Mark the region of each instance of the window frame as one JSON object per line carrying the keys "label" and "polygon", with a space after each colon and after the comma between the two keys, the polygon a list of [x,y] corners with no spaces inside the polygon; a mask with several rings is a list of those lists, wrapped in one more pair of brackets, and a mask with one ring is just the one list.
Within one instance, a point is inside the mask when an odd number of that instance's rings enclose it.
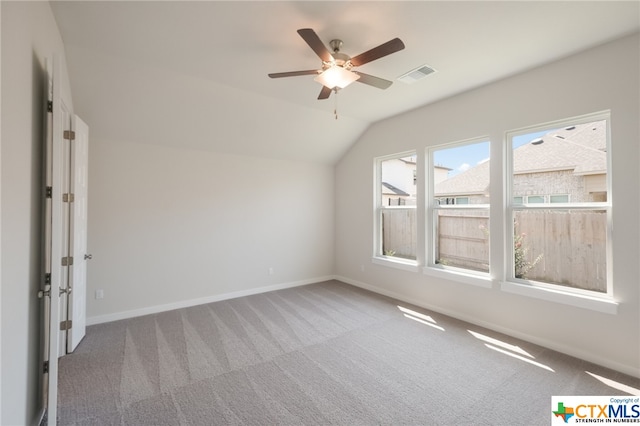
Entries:
{"label": "window frame", "polygon": [[[373,162],[374,191],[373,198],[373,226],[372,263],[411,272],[421,271],[425,274],[450,282],[467,284],[492,289],[522,297],[531,297],[547,302],[562,304],[614,315],[617,314],[619,303],[614,300],[614,275],[612,225],[613,216],[611,111],[603,111],[500,132],[501,138],[485,136],[425,147],[419,155],[417,149],[376,157]],[[514,278],[514,230],[513,226],[514,210],[528,209],[565,210],[600,210],[606,213],[606,292],[573,288],[564,285]],[[526,196],[521,196],[517,202],[513,194],[513,137],[536,132],[568,127],[600,120],[606,121],[606,202],[575,202],[571,194],[551,191],[544,194],[545,204],[526,204]],[[450,266],[435,264],[435,231],[434,211],[441,209],[471,209],[487,206],[493,228],[490,232],[489,273]],[[434,172],[437,168],[433,160],[435,151],[488,141],[491,156],[490,185],[492,196],[487,205],[465,205],[455,204],[438,206],[434,194]],[[415,209],[416,219],[416,261],[398,257],[386,256],[382,253],[382,212],[389,209]],[[416,206],[382,206],[382,162],[386,160],[414,156],[416,160],[415,182],[416,186]],[[568,202],[551,202],[552,196],[568,196]]]}
{"label": "window frame", "polygon": [[[611,137],[611,115],[609,110],[536,125],[505,132],[504,148],[506,152],[505,165],[505,201],[504,242],[505,268],[502,288],[507,291],[583,307],[610,313],[615,313],[617,305],[613,300],[612,225],[612,193],[611,172],[612,168]],[[516,211],[534,211],[536,210],[560,211],[567,210],[587,211],[592,210],[601,210],[606,212],[606,292],[575,288],[569,286],[515,277],[514,243],[515,245],[513,223]],[[516,203],[514,194],[513,139],[518,136],[588,123],[596,121],[606,121],[606,159],[607,169],[606,178],[607,202],[572,202],[569,195],[569,202],[551,202],[551,195],[545,195],[545,203],[525,203],[526,196],[522,197],[523,203]],[[530,289],[539,293],[531,293]]]}
{"label": "window frame", "polygon": [[[382,216],[385,211],[414,210],[416,215],[416,240],[419,246],[417,227],[418,219],[418,202],[414,205],[403,205],[391,206],[383,204],[382,183],[382,163],[389,160],[405,158],[405,157],[416,156],[416,163],[417,163],[417,150],[411,150],[387,155],[374,158],[374,232],[372,262],[376,264],[393,267],[413,272],[418,271],[419,263],[418,247],[415,260],[386,255],[383,252],[383,220]],[[416,174],[418,173],[418,164],[416,164]],[[416,199],[418,195],[418,191],[416,191]],[[414,184],[417,184],[414,179]]]}
{"label": "window frame", "polygon": [[[435,184],[434,171],[436,164],[434,160],[435,152],[447,149],[466,146],[478,143],[487,143],[491,152],[491,140],[487,135],[468,139],[435,145],[427,148],[425,165],[426,175],[425,228],[425,262],[423,273],[435,276],[447,278],[466,283],[491,288],[491,256],[489,256],[489,267],[487,272],[436,263],[436,247],[438,235],[436,220],[439,211],[453,210],[486,211],[488,215],[488,221],[490,221],[491,215],[490,203],[480,204],[441,204],[435,195]],[[489,253],[491,253],[491,239],[489,234]],[[469,198],[467,197],[453,197],[456,202],[458,198]]]}

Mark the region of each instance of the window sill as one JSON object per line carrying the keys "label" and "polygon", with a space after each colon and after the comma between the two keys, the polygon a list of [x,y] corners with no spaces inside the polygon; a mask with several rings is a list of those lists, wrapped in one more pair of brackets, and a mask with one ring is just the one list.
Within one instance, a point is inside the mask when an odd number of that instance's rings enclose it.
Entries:
{"label": "window sill", "polygon": [[501,290],[511,293],[572,306],[614,315],[617,314],[618,303],[608,298],[600,297],[593,297],[540,287],[530,285],[511,282],[501,282]]}
{"label": "window sill", "polygon": [[468,273],[457,270],[446,269],[430,266],[432,267],[424,267],[423,272],[424,274],[456,282],[487,288],[492,288],[492,278],[487,274],[480,274]]}
{"label": "window sill", "polygon": [[372,257],[372,263],[383,266],[385,266],[403,270],[411,272],[419,272],[419,267],[416,261],[404,260],[388,257]]}

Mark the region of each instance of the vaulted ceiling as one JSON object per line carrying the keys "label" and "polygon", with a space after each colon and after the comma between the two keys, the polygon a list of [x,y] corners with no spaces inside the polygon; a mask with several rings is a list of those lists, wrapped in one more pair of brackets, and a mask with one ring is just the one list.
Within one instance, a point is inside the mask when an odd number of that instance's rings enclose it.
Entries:
{"label": "vaulted ceiling", "polygon": [[[639,30],[639,2],[439,1],[412,2],[212,1],[151,1],[131,2],[109,1],[51,1],[52,9],[64,40],[75,111],[90,125],[93,136],[107,141],[170,145],[235,154],[334,164],[372,123],[540,65]],[[354,56],[398,36],[407,48],[359,67],[360,71],[394,81],[386,91],[356,82],[325,101],[316,100],[321,87],[310,75],[270,80],[267,73],[320,68],[320,60],[296,32],[300,28],[313,28],[327,47],[331,39],[343,39],[343,52]],[[400,75],[426,64],[438,71],[410,85],[396,80]],[[338,119],[332,114],[337,105]]]}

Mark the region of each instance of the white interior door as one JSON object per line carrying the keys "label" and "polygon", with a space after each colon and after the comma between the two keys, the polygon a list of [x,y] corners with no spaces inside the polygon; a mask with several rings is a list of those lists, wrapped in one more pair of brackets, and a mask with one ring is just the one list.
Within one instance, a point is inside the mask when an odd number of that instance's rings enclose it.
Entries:
{"label": "white interior door", "polygon": [[87,261],[92,257],[87,252],[88,162],[88,145],[89,127],[77,115],[72,118],[72,127],[74,135],[71,145],[71,157],[70,177],[72,200],[69,204],[72,208],[70,219],[71,243],[71,255],[74,260],[71,269],[67,303],[68,314],[67,318],[72,326],[67,331],[67,343],[66,347],[67,353],[72,353],[85,335],[86,325],[86,291]]}
{"label": "white interior door", "polygon": [[[53,116],[52,111],[48,109],[46,125],[46,136],[44,149],[45,161],[45,186],[47,189],[43,195],[45,197],[44,220],[43,250],[45,279],[41,286],[41,290],[38,295],[42,300],[42,345],[43,376],[42,385],[42,397],[43,407],[47,408],[49,393],[49,375],[48,370],[50,354],[50,341],[51,301],[50,294],[51,290],[52,250],[52,200],[48,195],[48,190],[52,185],[52,162],[53,130]],[[52,105],[53,93],[53,74],[51,60],[46,60],[46,68],[48,76],[48,97],[47,95],[48,106]]]}
{"label": "white interior door", "polygon": [[61,95],[61,65],[60,58],[56,56],[53,61],[50,77],[52,81],[50,117],[51,121],[51,133],[47,139],[46,159],[47,179],[47,219],[48,224],[45,228],[49,234],[45,239],[47,246],[45,250],[48,257],[48,273],[50,277],[50,290],[45,293],[45,313],[48,305],[48,319],[46,323],[48,327],[48,339],[45,343],[45,363],[46,367],[45,371],[47,420],[49,425],[56,425],[57,412],[58,360],[59,353],[60,319],[60,295],[59,290],[66,279],[66,268],[62,266],[61,258],[66,255],[64,244],[68,239],[63,228],[60,224],[64,223],[64,204],[62,200],[64,174],[63,169],[63,134],[65,126],[65,117]]}

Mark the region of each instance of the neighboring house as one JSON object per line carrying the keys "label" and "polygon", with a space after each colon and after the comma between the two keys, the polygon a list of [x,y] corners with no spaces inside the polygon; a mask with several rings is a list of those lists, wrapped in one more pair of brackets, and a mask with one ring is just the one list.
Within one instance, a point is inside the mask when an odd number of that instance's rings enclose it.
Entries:
{"label": "neighboring house", "polygon": [[[382,182],[382,187],[383,205],[389,206],[392,205],[407,205],[407,200],[411,199],[411,194],[408,193],[386,182]],[[415,196],[413,199],[415,200]]]}
{"label": "neighboring house", "polygon": [[478,165],[439,183],[436,180],[434,194],[441,204],[484,204],[489,202],[489,160]]}
{"label": "neighboring house", "polygon": [[435,165],[433,169],[434,174],[433,178],[435,183],[437,184],[447,179],[448,179],[448,173],[453,169],[440,165]]}
{"label": "neighboring house", "polygon": [[[598,202],[606,201],[606,124],[602,122],[594,122],[551,131],[543,136],[513,150],[513,194],[515,202],[526,203]],[[490,161],[485,162],[435,185],[435,196],[443,204],[481,204],[489,202],[489,189]]]}
{"label": "neighboring house", "polygon": [[397,158],[386,160],[381,163],[382,171],[382,199],[383,205],[416,205],[416,159],[414,155],[410,157]]}

